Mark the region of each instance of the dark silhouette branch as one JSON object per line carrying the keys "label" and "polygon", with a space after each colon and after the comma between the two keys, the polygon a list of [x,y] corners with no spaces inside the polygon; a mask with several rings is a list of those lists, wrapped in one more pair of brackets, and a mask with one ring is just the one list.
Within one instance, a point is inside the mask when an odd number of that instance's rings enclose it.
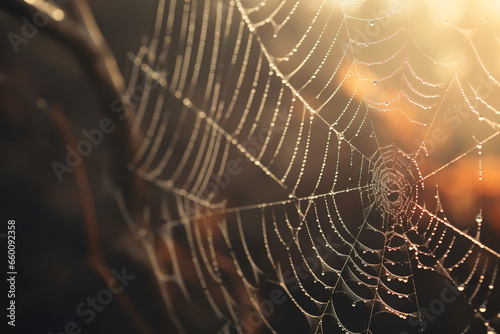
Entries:
{"label": "dark silhouette branch", "polygon": [[[124,106],[128,112],[128,116],[124,121],[115,122],[116,128],[114,132],[115,140],[113,144],[114,166],[118,172],[113,174],[114,181],[122,188],[122,192],[126,197],[126,203],[130,205],[132,215],[137,221],[141,221],[141,216],[135,208],[142,208],[145,199],[142,181],[125,168],[138,144],[130,130],[130,123],[133,118],[134,111],[123,98],[125,91],[125,82],[114,57],[109,47],[101,34],[86,0],[71,0],[60,8],[65,12],[64,20],[58,21],[48,15],[48,23],[42,26],[36,24],[32,18],[41,10],[25,1],[15,0],[3,0],[0,4],[1,8],[17,19],[25,18],[32,22],[38,29],[58,42],[70,51],[77,58],[91,78],[96,86],[96,90],[103,102],[105,112],[116,118],[111,109],[112,103],[119,102],[117,107]],[[101,253],[99,233],[99,227],[89,181],[83,164],[75,168],[75,176],[79,192],[89,243],[89,265],[95,268],[106,283],[113,277],[109,268]],[[148,324],[125,293],[117,294],[120,303],[142,334],[152,332]],[[75,148],[75,141],[71,133],[68,121],[62,110],[55,107],[52,114],[64,142]]]}

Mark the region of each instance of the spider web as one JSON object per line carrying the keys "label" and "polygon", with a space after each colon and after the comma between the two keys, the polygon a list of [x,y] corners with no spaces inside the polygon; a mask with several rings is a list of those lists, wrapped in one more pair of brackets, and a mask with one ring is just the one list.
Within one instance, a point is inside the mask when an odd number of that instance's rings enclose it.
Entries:
{"label": "spider web", "polygon": [[[492,240],[480,232],[491,231],[494,218],[486,219],[495,204],[482,176],[496,160],[500,119],[495,57],[499,49],[498,5],[493,1],[448,4],[411,1],[272,1],[268,0],[158,1],[156,21],[137,52],[128,53],[131,65],[127,95],[134,102],[135,87],[145,84],[131,130],[142,138],[130,168],[147,183],[149,200],[142,221],[126,220],[145,248],[170,318],[178,332],[253,332],[257,330],[291,332],[279,319],[296,322],[295,332],[322,332],[377,333],[381,322],[389,320],[397,330],[424,330],[433,320],[421,311],[429,307],[425,283],[448,282],[471,315],[454,330],[465,333],[494,332],[499,308],[496,292],[499,255]],[[457,195],[445,187],[467,178],[464,193]]]}

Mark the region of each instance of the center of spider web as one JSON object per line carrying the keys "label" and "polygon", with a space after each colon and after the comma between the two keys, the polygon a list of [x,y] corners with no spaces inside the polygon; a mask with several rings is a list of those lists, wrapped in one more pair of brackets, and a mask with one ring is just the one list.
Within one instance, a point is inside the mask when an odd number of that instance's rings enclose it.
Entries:
{"label": "center of spider web", "polygon": [[380,149],[375,155],[372,171],[372,181],[370,191],[371,198],[378,210],[381,211],[384,220],[389,226],[400,225],[404,227],[406,220],[417,201],[418,191],[421,182],[421,178],[418,171],[418,167],[413,159],[393,146],[389,146]]}
{"label": "center of spider web", "polygon": [[391,183],[388,187],[388,193],[387,197],[389,201],[394,202],[399,198],[399,191],[398,187],[395,183]]}

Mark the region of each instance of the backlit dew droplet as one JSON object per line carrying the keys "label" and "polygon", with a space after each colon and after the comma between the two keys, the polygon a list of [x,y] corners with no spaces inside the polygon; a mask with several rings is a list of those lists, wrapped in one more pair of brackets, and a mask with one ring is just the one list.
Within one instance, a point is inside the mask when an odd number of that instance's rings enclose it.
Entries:
{"label": "backlit dew droplet", "polygon": [[377,81],[373,81],[373,84],[376,85],[377,83]]}
{"label": "backlit dew droplet", "polygon": [[41,98],[39,98],[36,102],[37,107],[41,109],[45,108],[47,105],[47,103],[45,99]]}
{"label": "backlit dew droplet", "polygon": [[476,218],[475,217],[477,223],[481,223],[483,220],[482,214],[481,213],[477,215]]}
{"label": "backlit dew droplet", "polygon": [[479,307],[479,311],[482,313],[486,312],[486,306],[487,305],[483,304]]}
{"label": "backlit dew droplet", "polygon": [[465,287],[464,284],[459,284],[457,288],[459,291],[464,291]]}
{"label": "backlit dew droplet", "polygon": [[65,16],[64,12],[60,9],[56,9],[52,14],[52,18],[57,21],[61,21],[63,20]]}
{"label": "backlit dew droplet", "polygon": [[479,143],[476,145],[478,149],[482,149],[482,143]]}
{"label": "backlit dew droplet", "polygon": [[480,115],[479,115],[478,119],[480,120],[478,121],[483,121],[484,120],[484,116]]}
{"label": "backlit dew droplet", "polygon": [[369,23],[371,27],[372,26],[374,25],[374,21],[370,21]]}
{"label": "backlit dew droplet", "polygon": [[491,290],[495,287],[493,285],[489,285],[488,289],[489,288]]}

